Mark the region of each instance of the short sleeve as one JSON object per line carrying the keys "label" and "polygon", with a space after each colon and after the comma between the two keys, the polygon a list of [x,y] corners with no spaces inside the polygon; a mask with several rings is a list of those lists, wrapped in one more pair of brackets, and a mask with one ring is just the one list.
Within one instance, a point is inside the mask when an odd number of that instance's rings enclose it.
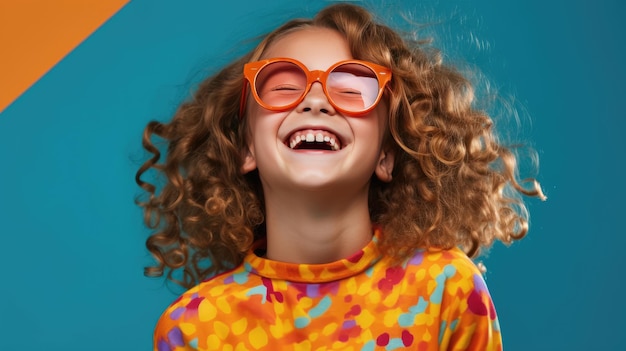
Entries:
{"label": "short sleeve", "polygon": [[[194,331],[196,322],[193,318],[196,314],[194,308],[197,309],[197,299],[190,298],[188,293],[177,299],[162,315],[159,320],[154,331],[153,346],[153,351],[188,351],[197,350],[198,342]],[[190,316],[192,320],[187,320]]]}
{"label": "short sleeve", "polygon": [[443,322],[440,343],[440,350],[453,351],[502,351],[502,343],[499,323],[493,302],[484,280],[479,270],[467,257],[465,262],[455,261],[455,273],[446,284],[443,311]]}

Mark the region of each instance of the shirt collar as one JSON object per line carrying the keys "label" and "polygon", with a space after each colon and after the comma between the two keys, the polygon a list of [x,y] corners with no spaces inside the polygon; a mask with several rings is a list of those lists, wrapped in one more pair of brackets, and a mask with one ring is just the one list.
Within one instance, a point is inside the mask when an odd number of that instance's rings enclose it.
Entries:
{"label": "shirt collar", "polygon": [[259,256],[253,252],[263,245],[263,242],[257,243],[253,249],[249,251],[244,260],[244,267],[250,273],[274,280],[282,280],[301,283],[322,283],[340,280],[356,275],[366,270],[375,264],[381,257],[378,244],[381,233],[379,227],[374,227],[374,234],[371,241],[362,249],[348,257],[340,260],[324,264],[299,264],[274,261]]}

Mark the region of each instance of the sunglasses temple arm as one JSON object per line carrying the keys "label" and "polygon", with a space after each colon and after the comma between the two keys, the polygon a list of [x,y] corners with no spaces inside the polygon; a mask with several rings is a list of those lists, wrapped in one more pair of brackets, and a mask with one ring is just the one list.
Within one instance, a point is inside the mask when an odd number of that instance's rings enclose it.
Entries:
{"label": "sunglasses temple arm", "polygon": [[240,100],[239,119],[242,120],[244,116],[245,107],[246,101],[246,96],[248,83],[246,79],[244,79],[241,96]]}

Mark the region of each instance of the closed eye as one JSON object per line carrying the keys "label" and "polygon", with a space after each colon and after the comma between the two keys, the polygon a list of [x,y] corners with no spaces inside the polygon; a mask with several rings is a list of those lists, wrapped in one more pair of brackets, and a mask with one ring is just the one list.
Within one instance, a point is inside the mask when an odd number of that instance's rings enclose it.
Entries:
{"label": "closed eye", "polygon": [[361,91],[355,90],[345,90],[341,91],[338,91],[338,93],[343,94],[348,94],[361,95]]}
{"label": "closed eye", "polygon": [[284,91],[290,91],[303,90],[300,87],[292,85],[277,85],[279,86],[272,87],[271,91],[279,91],[283,90]]}

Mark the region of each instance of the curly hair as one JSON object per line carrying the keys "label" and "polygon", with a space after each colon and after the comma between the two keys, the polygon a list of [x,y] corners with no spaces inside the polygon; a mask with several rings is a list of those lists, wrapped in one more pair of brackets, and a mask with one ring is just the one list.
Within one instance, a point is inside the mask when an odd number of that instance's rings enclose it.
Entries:
{"label": "curly hair", "polygon": [[[138,170],[135,181],[148,193],[148,198],[137,203],[144,208],[144,222],[154,231],[145,244],[157,261],[155,266],[146,267],[145,275],[160,276],[166,272],[169,279],[187,287],[240,263],[254,241],[264,236],[264,203],[258,172],[242,174],[241,168],[247,143],[247,121],[238,115],[243,79],[243,64],[259,59],[269,45],[289,33],[309,27],[321,27],[336,30],[345,37],[354,58],[373,62],[391,68],[393,77],[385,97],[388,101],[389,111],[387,143],[396,151],[392,182],[384,183],[372,177],[369,194],[370,217],[384,230],[380,245],[383,253],[400,260],[418,247],[462,247],[471,258],[497,240],[508,244],[525,236],[528,229],[528,215],[520,195],[544,198],[538,183],[531,178],[526,188],[518,179],[516,157],[511,150],[498,143],[490,116],[477,108],[472,83],[456,69],[443,64],[440,53],[419,42],[408,40],[386,25],[377,22],[367,10],[351,4],[334,4],[323,9],[312,19],[296,19],[286,23],[266,36],[255,49],[200,84],[192,99],[182,104],[169,123],[151,121],[144,130],[143,147],[153,155]],[[152,168],[165,177],[158,193],[157,186],[140,178]],[[167,143],[166,161],[159,163],[161,153],[153,140],[154,135]],[[182,268],[182,278],[176,279],[172,273]]]}

